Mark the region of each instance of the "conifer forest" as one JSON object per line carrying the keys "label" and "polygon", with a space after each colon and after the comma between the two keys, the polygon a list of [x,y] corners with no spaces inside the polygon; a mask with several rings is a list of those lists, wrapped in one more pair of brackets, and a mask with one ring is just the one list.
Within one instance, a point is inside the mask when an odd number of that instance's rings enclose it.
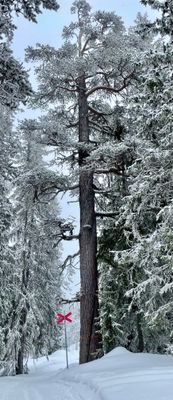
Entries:
{"label": "conifer forest", "polygon": [[[13,40],[20,17],[35,24],[40,14],[46,10],[57,15],[57,26],[61,4],[55,0],[0,0],[0,375],[23,374],[27,368],[27,360],[29,356],[37,357],[50,354],[61,347],[61,331],[55,320],[55,313],[62,308],[62,299],[70,300],[64,292],[68,275],[73,280],[77,263],[80,273],[80,287],[74,301],[80,302],[80,364],[100,357],[117,346],[122,346],[133,352],[142,352],[168,354],[173,354],[173,0],[139,0],[140,4],[152,10],[153,19],[146,13],[138,13],[134,22],[130,27],[125,25],[121,17],[114,12],[93,9],[91,0],[71,0],[71,23],[63,28],[60,47],[39,43],[34,47],[28,45],[25,54],[25,64],[19,61],[13,52]],[[73,217],[61,217],[61,206],[65,195],[79,206],[79,222]],[[79,243],[78,251],[63,257],[63,243]],[[31,64],[37,82],[34,88],[31,82],[29,71]],[[33,118],[27,118],[27,109],[33,112]],[[18,118],[21,108],[24,116]]]}

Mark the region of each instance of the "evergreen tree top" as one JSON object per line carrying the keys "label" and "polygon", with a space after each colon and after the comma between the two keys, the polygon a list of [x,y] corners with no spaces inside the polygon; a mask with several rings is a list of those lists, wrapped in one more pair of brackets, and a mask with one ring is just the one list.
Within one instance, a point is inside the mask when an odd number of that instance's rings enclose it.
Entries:
{"label": "evergreen tree top", "polygon": [[11,14],[14,10],[17,14],[21,14],[26,18],[34,22],[36,22],[36,18],[37,14],[41,13],[41,7],[52,10],[58,10],[59,6],[56,0],[5,0],[1,0],[0,3],[0,9],[2,16],[5,12],[6,14],[10,13]]}
{"label": "evergreen tree top", "polygon": [[173,33],[173,0],[141,0],[142,4],[151,6],[153,9],[159,12],[158,16],[152,25],[155,31],[156,32],[161,34],[162,35],[168,35],[172,37]]}

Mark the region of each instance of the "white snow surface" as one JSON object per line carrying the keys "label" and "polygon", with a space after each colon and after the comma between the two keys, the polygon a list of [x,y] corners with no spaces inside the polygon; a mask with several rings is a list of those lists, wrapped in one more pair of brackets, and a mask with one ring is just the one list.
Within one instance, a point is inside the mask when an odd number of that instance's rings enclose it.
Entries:
{"label": "white snow surface", "polygon": [[123,348],[118,347],[101,359],[79,366],[77,363],[78,355],[74,348],[70,350],[69,354],[70,368],[65,370],[65,354],[64,350],[57,351],[52,355],[48,362],[44,357],[33,363],[30,360],[30,371],[28,375],[12,377],[0,377],[0,400],[173,400],[173,357],[169,356],[146,354],[134,354],[129,352]]}

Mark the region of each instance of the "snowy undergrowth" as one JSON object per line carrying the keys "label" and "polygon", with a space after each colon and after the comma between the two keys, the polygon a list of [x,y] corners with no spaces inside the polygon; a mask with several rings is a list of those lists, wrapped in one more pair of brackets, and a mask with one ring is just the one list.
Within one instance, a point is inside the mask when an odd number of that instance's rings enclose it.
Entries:
{"label": "snowy undergrowth", "polygon": [[30,371],[29,375],[13,377],[0,378],[0,399],[3,400],[128,400],[172,400],[173,386],[173,356],[168,356],[147,354],[131,353],[121,347],[115,349],[101,359],[90,363],[79,366],[77,363],[78,357],[78,352],[73,348],[70,350],[69,355],[70,366],[69,370],[65,369],[65,350],[60,350],[53,354],[49,359],[41,358],[33,363],[31,359],[29,365]]}

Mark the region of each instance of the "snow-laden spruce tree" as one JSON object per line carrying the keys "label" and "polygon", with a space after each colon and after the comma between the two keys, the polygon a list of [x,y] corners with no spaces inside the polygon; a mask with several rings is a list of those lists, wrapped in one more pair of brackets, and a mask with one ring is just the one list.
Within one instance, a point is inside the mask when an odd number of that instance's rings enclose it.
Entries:
{"label": "snow-laden spruce tree", "polygon": [[[130,108],[128,110],[128,99],[138,87],[138,82],[141,72],[141,58],[147,49],[151,48],[154,35],[145,28],[150,23],[146,15],[138,14],[134,26],[129,29],[129,36],[135,47],[134,60],[136,80],[131,82],[126,93],[114,112],[112,120],[110,118],[110,123],[116,132],[116,136],[108,139],[111,147],[117,149],[120,144],[125,144],[116,160],[109,160],[111,166],[112,162],[112,171],[104,181],[104,186],[108,191],[97,198],[97,205],[103,210],[101,215],[109,215],[109,219],[100,219],[99,224],[98,252],[99,276],[100,317],[103,346],[105,352],[109,351],[114,347],[118,345],[122,345],[133,351],[142,351],[143,347],[143,341],[141,325],[141,316],[136,306],[129,309],[129,301],[125,296],[125,294],[131,284],[131,274],[130,272],[132,265],[125,263],[120,265],[114,258],[114,251],[122,251],[130,248],[130,244],[129,240],[130,232],[124,231],[124,220],[120,219],[121,209],[124,199],[128,195],[130,182],[133,176],[129,167],[134,163],[137,156],[136,152],[135,133],[130,130],[131,122],[127,123],[126,119],[126,115],[132,114]],[[115,167],[119,173],[115,173]],[[137,279],[137,273],[135,279]]]}
{"label": "snow-laden spruce tree", "polygon": [[172,348],[172,323],[173,319],[172,308],[172,292],[173,288],[172,271],[173,260],[172,245],[172,200],[173,196],[172,175],[172,98],[172,62],[173,58],[172,37],[172,1],[142,1],[146,4],[150,4],[161,12],[155,22],[147,27],[161,34],[150,50],[141,59],[141,74],[139,78],[139,86],[136,91],[129,99],[129,111],[126,115],[128,128],[133,136],[135,133],[136,153],[137,157],[127,171],[133,175],[129,187],[129,192],[124,201],[118,223],[124,223],[124,230],[129,241],[129,248],[124,251],[116,251],[114,261],[121,265],[127,264],[131,277],[131,284],[126,294],[129,301],[129,310],[136,306],[143,321],[143,338],[145,351],[153,351],[164,352]]}
{"label": "snow-laden spruce tree", "polygon": [[10,44],[12,40],[14,27],[12,23],[12,17],[6,5],[4,4],[5,2],[0,1],[0,64],[0,80],[1,84],[0,97],[0,104],[5,105],[11,108],[15,108],[19,104],[20,100],[24,102],[26,98],[31,92],[31,88],[28,81],[28,75],[25,71],[23,67],[13,56],[12,50],[10,48]]}
{"label": "snow-laden spruce tree", "polygon": [[9,26],[13,29],[15,28],[12,18],[12,16],[14,12],[18,15],[22,14],[24,17],[33,22],[37,22],[37,17],[39,13],[42,13],[42,8],[43,8],[56,11],[59,7],[58,2],[55,0],[5,0],[1,0],[0,3],[1,8],[2,22],[4,22],[4,25],[2,23],[2,27],[7,24],[6,23],[3,19],[7,20]]}
{"label": "snow-laden spruce tree", "polygon": [[41,12],[42,7],[56,11],[59,7],[56,0],[16,0],[18,1],[10,0],[0,0],[0,80],[1,84],[0,103],[14,108],[18,105],[20,101],[25,101],[27,96],[31,93],[31,88],[28,80],[28,76],[21,63],[14,58],[10,45],[12,40],[14,31],[16,28],[13,21],[14,12],[18,15],[23,15],[27,19],[36,22],[37,15]]}
{"label": "snow-laden spruce tree", "polygon": [[12,166],[12,156],[15,146],[12,131],[12,119],[11,114],[8,109],[1,105],[0,108],[0,179],[0,317],[0,366],[1,369],[1,361],[3,360],[4,344],[5,346],[7,332],[4,328],[7,322],[10,309],[10,305],[12,301],[11,291],[9,285],[9,276],[11,273],[12,268],[14,264],[14,256],[12,251],[9,246],[9,236],[12,219],[12,206],[9,197],[9,188],[14,177],[14,172]]}
{"label": "snow-laden spruce tree", "polygon": [[26,363],[28,355],[38,356],[42,354],[48,354],[58,346],[59,336],[55,319],[55,315],[59,303],[61,289],[62,277],[59,258],[60,252],[57,242],[58,209],[55,201],[51,201],[49,194],[39,201],[35,196],[35,190],[33,186],[33,181],[44,173],[44,165],[42,159],[42,150],[40,145],[35,142],[34,137],[36,129],[34,122],[29,120],[22,123],[19,130],[17,139],[20,144],[17,158],[15,158],[16,167],[18,171],[18,176],[16,180],[12,194],[12,198],[14,213],[13,221],[10,232],[11,242],[11,250],[14,256],[11,272],[7,270],[7,281],[6,290],[10,292],[10,298],[6,300],[8,308],[6,315],[6,320],[1,325],[1,331],[5,333],[4,349],[0,355],[0,359],[7,361],[11,361],[15,363],[16,373],[23,373],[24,369],[24,360]]}
{"label": "snow-laden spruce tree", "polygon": [[0,80],[1,84],[0,95],[0,173],[1,177],[0,182],[0,202],[1,206],[0,219],[0,234],[1,238],[0,265],[0,313],[1,317],[0,326],[0,358],[3,362],[3,368],[8,360],[13,361],[11,357],[8,357],[14,344],[13,338],[11,335],[11,348],[9,339],[13,312],[16,306],[15,299],[16,294],[14,289],[19,290],[13,284],[17,275],[14,254],[14,248],[9,240],[13,217],[12,213],[13,203],[10,198],[10,193],[13,187],[16,171],[14,167],[14,160],[17,149],[17,141],[12,128],[12,115],[10,109],[15,109],[22,100],[23,104],[31,93],[31,88],[28,79],[28,75],[21,64],[14,58],[10,47],[15,27],[13,20],[14,13],[21,14],[29,20],[36,22],[37,14],[41,12],[41,7],[55,10],[59,9],[56,0],[35,0],[29,1],[19,0],[15,1],[11,0],[0,0]]}
{"label": "snow-laden spruce tree", "polygon": [[[39,86],[35,98],[36,105],[44,108],[50,106],[50,110],[46,116],[40,119],[40,137],[43,142],[55,150],[55,160],[57,165],[69,168],[69,174],[68,178],[62,175],[62,179],[58,181],[55,174],[55,183],[51,182],[37,187],[37,195],[46,190],[54,188],[55,192],[75,189],[79,194],[80,214],[80,230],[79,239],[80,247],[81,301],[81,331],[80,362],[87,362],[92,358],[98,347],[99,337],[96,333],[95,320],[98,315],[98,298],[97,241],[96,218],[105,215],[105,213],[95,212],[95,198],[103,191],[107,194],[109,190],[102,185],[104,176],[109,173],[122,174],[121,154],[127,150],[129,144],[119,141],[119,132],[114,120],[114,112],[117,107],[119,100],[123,98],[131,81],[135,78],[135,68],[131,59],[131,50],[136,51],[136,42],[126,34],[121,18],[112,12],[100,12],[92,13],[90,5],[83,0],[73,2],[71,10],[75,17],[70,25],[63,30],[63,36],[64,42],[61,48],[56,49],[48,45],[39,45],[34,49],[30,47],[27,51],[27,59],[38,63],[36,69]],[[116,146],[112,146],[109,138],[115,138]]]}

